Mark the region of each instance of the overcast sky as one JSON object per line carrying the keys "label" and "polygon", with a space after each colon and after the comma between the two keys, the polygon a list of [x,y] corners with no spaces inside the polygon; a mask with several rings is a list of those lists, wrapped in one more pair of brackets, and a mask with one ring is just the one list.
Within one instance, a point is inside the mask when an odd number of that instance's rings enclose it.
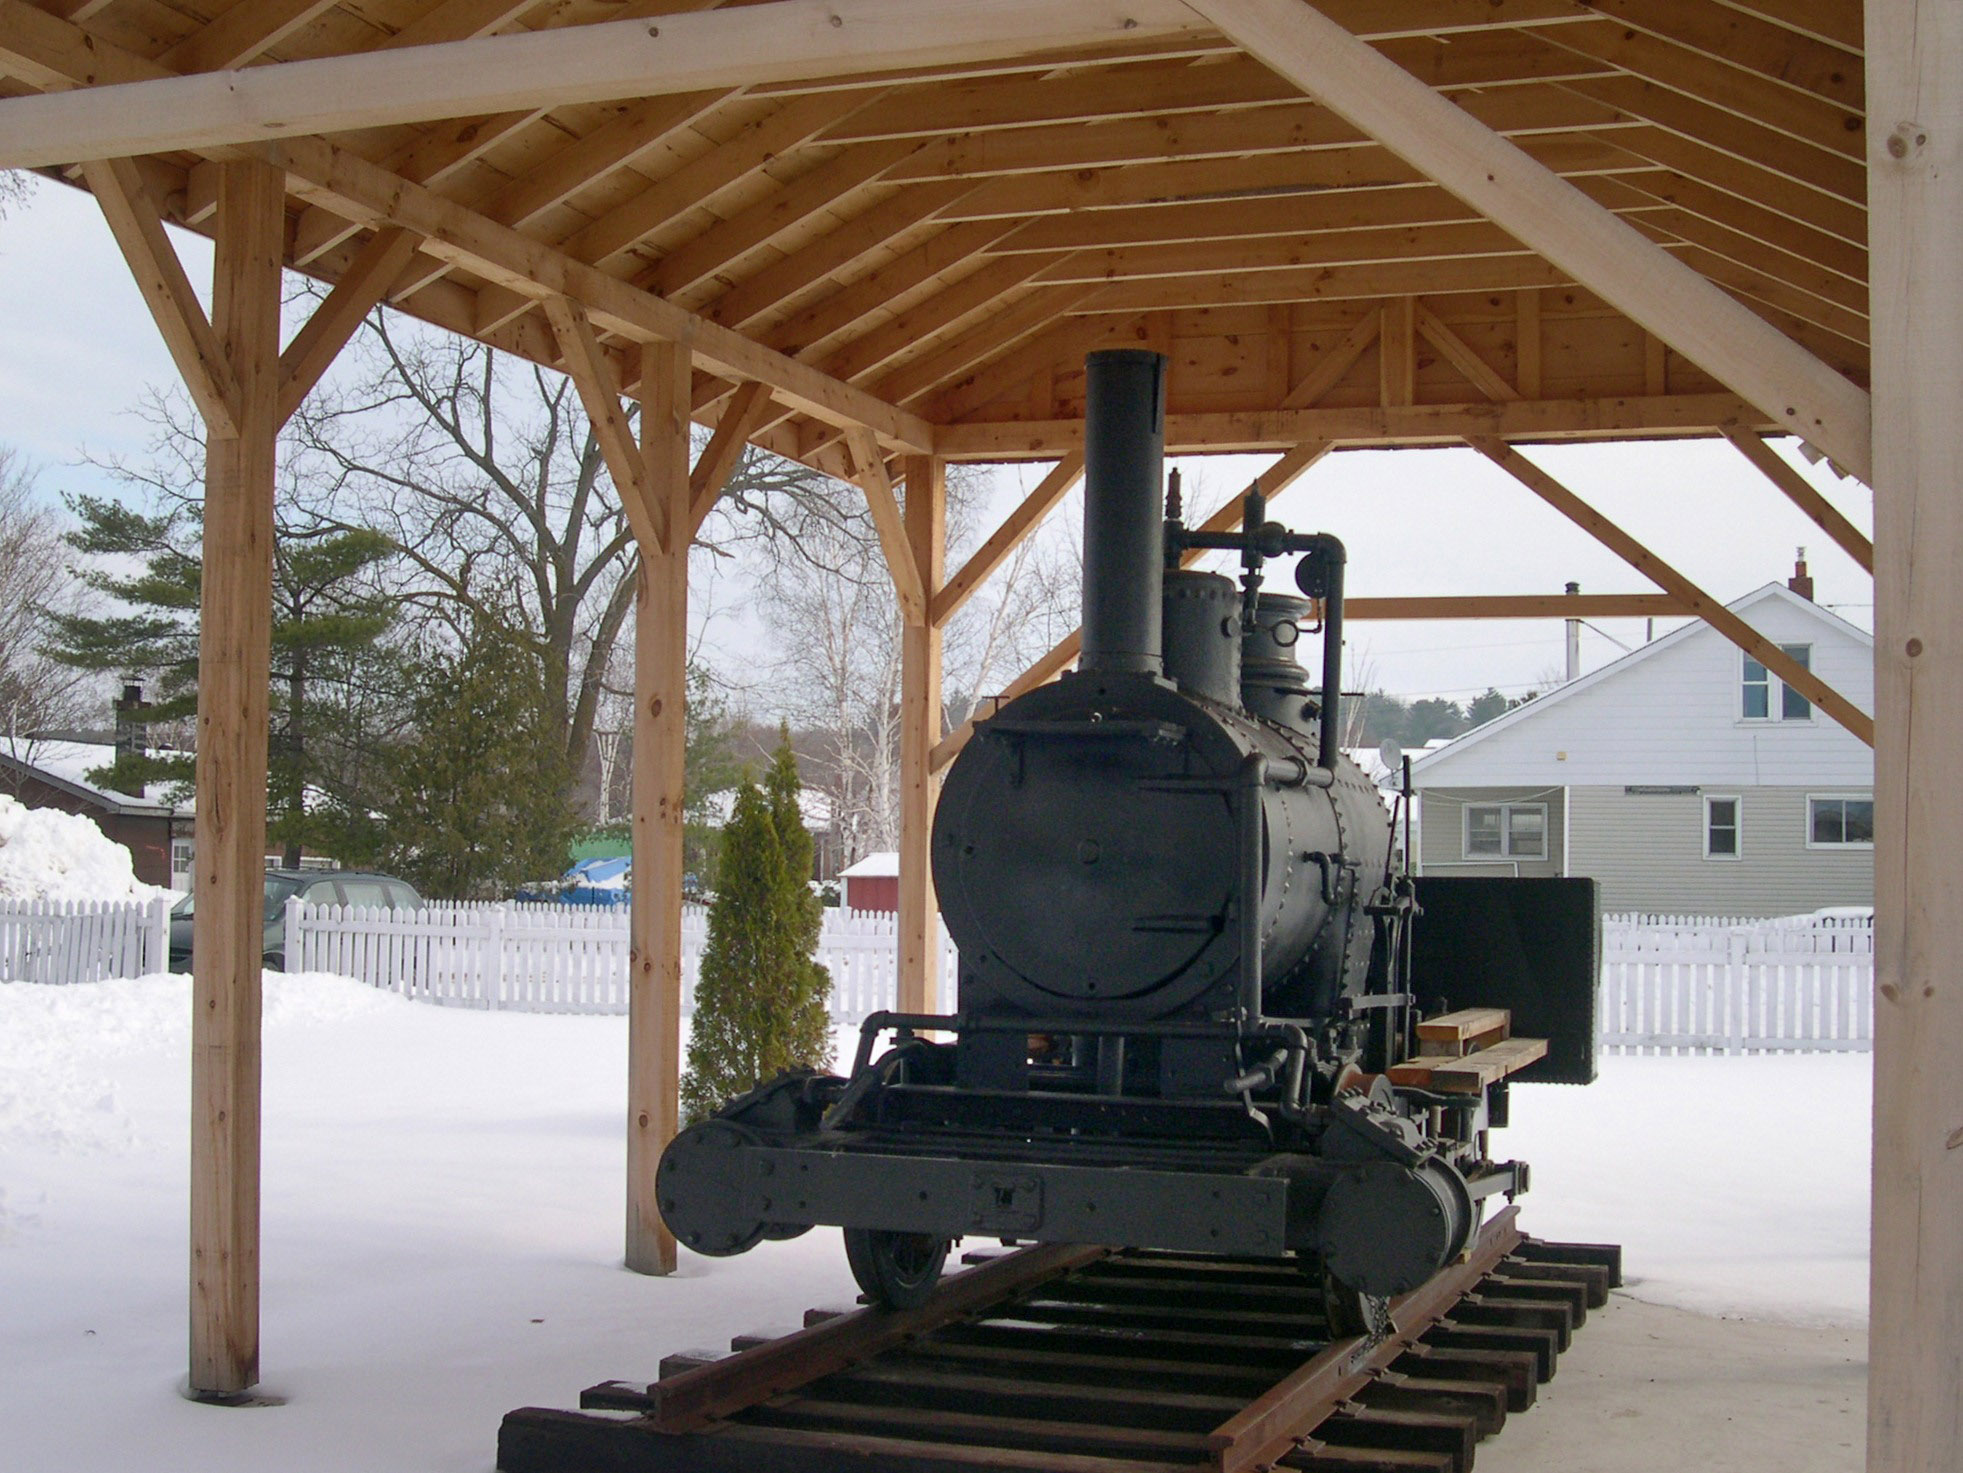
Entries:
{"label": "overcast sky", "polygon": [[[175,384],[176,373],[93,201],[80,192],[35,180],[30,199],[0,221],[0,438],[40,465],[43,492],[115,490],[82,456],[141,453],[146,429],[131,411],[147,387]],[[1369,596],[1557,592],[1571,579],[1592,593],[1654,591],[1640,575],[1472,451],[1384,451],[1335,454],[1309,472],[1272,508],[1274,517],[1301,530],[1331,530],[1348,544],[1350,592]],[[1728,600],[1791,573],[1796,547],[1806,547],[1820,601],[1862,628],[1872,628],[1872,584],[1859,568],[1723,441],[1533,448],[1530,456],[1713,595]],[[1393,693],[1463,699],[1493,685],[1510,694],[1541,687],[1563,664],[1564,632],[1559,620],[1357,624],[1352,629],[1352,672]],[[1184,462],[1190,508],[1204,511],[1242,488],[1268,461],[1255,456]],[[1871,497],[1864,486],[1805,465],[1789,440],[1777,447],[1860,528],[1871,529]],[[1583,669],[1605,663],[1646,636],[1642,620],[1610,620],[1583,632]],[[201,238],[174,232],[192,279],[203,290],[210,279],[210,248]],[[1004,511],[1041,472],[1029,467],[1003,470],[999,500]],[[759,637],[755,629],[732,625],[726,638],[741,645]]]}

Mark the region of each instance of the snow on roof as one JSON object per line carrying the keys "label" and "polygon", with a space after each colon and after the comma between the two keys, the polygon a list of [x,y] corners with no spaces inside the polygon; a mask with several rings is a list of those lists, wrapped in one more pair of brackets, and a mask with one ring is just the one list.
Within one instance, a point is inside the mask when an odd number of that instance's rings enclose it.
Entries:
{"label": "snow on roof", "polygon": [[173,804],[160,797],[120,792],[88,780],[86,773],[110,765],[116,756],[112,745],[105,743],[23,740],[8,745],[0,744],[0,755],[79,791],[81,795],[126,812],[189,815],[195,806],[188,794],[183,801]]}
{"label": "snow on roof", "polygon": [[899,873],[899,857],[896,851],[879,851],[867,855],[855,863],[840,872],[842,878],[865,877],[896,877]]}

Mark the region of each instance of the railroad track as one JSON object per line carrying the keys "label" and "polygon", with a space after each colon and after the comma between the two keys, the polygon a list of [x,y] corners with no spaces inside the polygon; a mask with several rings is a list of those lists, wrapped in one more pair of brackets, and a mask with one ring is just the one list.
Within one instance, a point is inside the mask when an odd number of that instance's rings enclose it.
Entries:
{"label": "railroad track", "polygon": [[1378,1339],[1329,1337],[1316,1287],[1297,1267],[1266,1262],[1043,1245],[992,1258],[946,1281],[930,1302],[912,1311],[809,1312],[805,1330],[778,1338],[740,1337],[727,1357],[696,1353],[666,1359],[654,1384],[610,1381],[586,1390],[579,1411],[524,1408],[507,1414],[498,1437],[502,1473],[1110,1473],[1234,1473],[1277,1466],[1320,1473],[1469,1473],[1476,1443],[1532,1404],[1573,1334],[1620,1280],[1619,1248],[1542,1242],[1522,1235],[1511,1207],[1483,1227],[1466,1259],[1393,1304],[1392,1330]]}

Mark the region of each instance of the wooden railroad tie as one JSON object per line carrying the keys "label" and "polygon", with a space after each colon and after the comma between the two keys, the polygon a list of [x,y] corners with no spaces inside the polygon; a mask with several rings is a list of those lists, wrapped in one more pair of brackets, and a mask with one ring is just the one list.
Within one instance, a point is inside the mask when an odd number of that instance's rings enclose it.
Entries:
{"label": "wooden railroad tie", "polygon": [[584,1392],[579,1412],[526,1408],[508,1414],[498,1437],[502,1473],[832,1473],[846,1466],[864,1473],[1236,1473],[1274,1466],[1328,1473],[1470,1473],[1475,1444],[1530,1407],[1575,1332],[1621,1280],[1617,1248],[1543,1243],[1521,1235],[1511,1207],[1484,1226],[1467,1256],[1392,1306],[1392,1329],[1378,1339],[1329,1337],[1316,1278],[1290,1262],[1054,1247],[981,1255],[917,1311],[812,1309],[803,1329],[781,1336],[736,1336],[729,1354],[700,1350],[664,1357],[658,1382],[606,1381]]}

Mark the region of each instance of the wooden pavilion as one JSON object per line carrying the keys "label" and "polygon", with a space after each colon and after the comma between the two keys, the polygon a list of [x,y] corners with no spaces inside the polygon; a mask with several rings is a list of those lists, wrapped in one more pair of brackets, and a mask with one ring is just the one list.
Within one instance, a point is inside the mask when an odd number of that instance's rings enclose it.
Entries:
{"label": "wooden pavilion", "polygon": [[[675,1259],[652,1204],[653,1165],[675,1122],[687,546],[746,441],[857,484],[869,501],[905,618],[902,1005],[928,998],[932,896],[925,849],[937,774],[967,735],[939,729],[940,629],[1080,475],[1082,355],[1096,346],[1147,344],[1171,355],[1169,449],[1274,453],[1270,495],[1334,450],[1469,443],[1625,558],[1659,588],[1647,596],[1379,600],[1358,616],[1699,613],[1877,748],[1879,996],[1877,1017],[1871,1470],[1950,1473],[1963,1462],[1963,986],[1948,948],[1963,942],[1963,497],[1963,7],[1941,0],[812,0],[808,0],[0,0],[0,162],[75,180],[94,192],[209,429],[200,723],[190,1386],[223,1397],[258,1379],[258,945],[275,437],[365,314],[379,302],[572,375],[640,543],[634,945],[626,1260],[658,1273]],[[1843,700],[1521,453],[1534,442],[1722,435],[1877,578],[1877,720]],[[945,568],[943,473],[948,461],[1054,461],[1055,468],[964,568]],[[1765,446],[1765,434],[1795,434],[1876,489],[1871,544]],[[208,318],[161,228],[168,220],[212,235],[217,267]],[[333,285],[291,343],[279,343],[282,267]],[[1017,682],[1023,689],[1069,666],[1071,639]],[[714,428],[691,465],[690,423]],[[642,405],[637,444],[621,396]]]}

